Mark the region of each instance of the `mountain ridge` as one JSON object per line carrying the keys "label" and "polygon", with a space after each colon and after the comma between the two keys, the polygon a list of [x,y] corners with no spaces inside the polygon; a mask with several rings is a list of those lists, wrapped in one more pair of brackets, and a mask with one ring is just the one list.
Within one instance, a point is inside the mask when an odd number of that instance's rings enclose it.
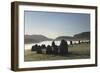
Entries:
{"label": "mountain ridge", "polygon": [[55,39],[56,40],[60,40],[64,39],[65,40],[70,40],[68,41],[73,40],[90,40],[90,32],[83,32],[76,34],[73,36],[60,36]]}
{"label": "mountain ridge", "polygon": [[52,39],[42,35],[24,35],[25,44],[26,43],[39,43],[39,42],[48,40],[52,40]]}
{"label": "mountain ridge", "polygon": [[90,40],[90,32],[82,32],[77,34],[76,34],[73,36],[61,36],[57,37],[54,39],[49,38],[43,35],[34,35],[36,34],[32,35],[25,35],[24,38],[25,43],[38,43],[43,41],[47,41],[56,40],[54,41],[59,40],[65,39],[63,40],[70,40],[68,41],[73,40]]}

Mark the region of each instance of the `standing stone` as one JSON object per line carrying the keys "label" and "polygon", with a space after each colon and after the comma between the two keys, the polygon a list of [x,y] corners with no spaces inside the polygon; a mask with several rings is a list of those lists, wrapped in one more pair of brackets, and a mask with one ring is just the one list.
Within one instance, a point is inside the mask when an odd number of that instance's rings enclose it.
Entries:
{"label": "standing stone", "polygon": [[68,44],[65,40],[61,40],[60,47],[59,45],[60,49],[60,55],[64,56],[67,55],[68,55]]}

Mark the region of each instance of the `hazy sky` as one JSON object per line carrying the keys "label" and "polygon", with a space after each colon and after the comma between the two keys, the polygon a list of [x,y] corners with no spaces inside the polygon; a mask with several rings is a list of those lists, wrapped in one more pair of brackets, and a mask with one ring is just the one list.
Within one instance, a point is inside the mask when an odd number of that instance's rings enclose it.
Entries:
{"label": "hazy sky", "polygon": [[25,11],[24,13],[25,19],[24,24],[25,22],[25,34],[31,35],[34,34],[40,34],[46,36],[50,38],[55,38],[59,36],[73,36],[75,34],[82,32],[90,31],[90,14],[74,13],[68,13],[52,12],[47,12],[31,11]]}

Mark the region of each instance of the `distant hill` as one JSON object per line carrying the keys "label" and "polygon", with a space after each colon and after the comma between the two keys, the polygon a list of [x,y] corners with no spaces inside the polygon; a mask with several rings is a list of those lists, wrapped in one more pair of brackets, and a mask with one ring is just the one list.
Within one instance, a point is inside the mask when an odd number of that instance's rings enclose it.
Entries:
{"label": "distant hill", "polygon": [[76,34],[75,33],[74,38],[78,39],[82,39],[85,40],[83,39],[90,40],[90,32],[81,32],[83,33]]}
{"label": "distant hill", "polygon": [[61,39],[68,40],[73,40],[73,37],[71,36],[60,36],[55,39],[56,40],[63,40]]}
{"label": "distant hill", "polygon": [[25,44],[32,43],[38,43],[39,41],[29,38],[25,38],[24,41]]}
{"label": "distant hill", "polygon": [[69,40],[90,40],[90,32],[83,32],[81,33],[76,34],[73,36],[60,36],[54,39],[52,39],[42,35],[25,35],[24,38],[25,36],[24,41],[26,43],[38,43],[44,41],[58,40],[62,40],[62,39],[71,41]]}
{"label": "distant hill", "polygon": [[63,40],[61,39],[68,40],[90,40],[90,32],[84,32],[76,34],[72,37],[73,36],[60,36],[55,39],[56,40]]}
{"label": "distant hill", "polygon": [[36,43],[49,40],[53,40],[42,35],[25,35],[24,38],[24,42],[27,43]]}

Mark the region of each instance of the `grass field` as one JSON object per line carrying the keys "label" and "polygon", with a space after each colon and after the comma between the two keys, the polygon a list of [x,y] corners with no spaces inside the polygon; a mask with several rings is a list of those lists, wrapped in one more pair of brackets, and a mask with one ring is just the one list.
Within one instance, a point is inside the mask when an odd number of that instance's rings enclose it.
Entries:
{"label": "grass field", "polygon": [[68,49],[69,51],[69,55],[65,56],[54,55],[40,54],[36,54],[36,52],[32,52],[31,50],[26,50],[24,56],[24,61],[40,61],[44,60],[42,61],[47,60],[61,60],[74,59],[85,59],[90,58],[90,44],[84,43],[80,43],[82,44],[78,44],[70,45]]}

